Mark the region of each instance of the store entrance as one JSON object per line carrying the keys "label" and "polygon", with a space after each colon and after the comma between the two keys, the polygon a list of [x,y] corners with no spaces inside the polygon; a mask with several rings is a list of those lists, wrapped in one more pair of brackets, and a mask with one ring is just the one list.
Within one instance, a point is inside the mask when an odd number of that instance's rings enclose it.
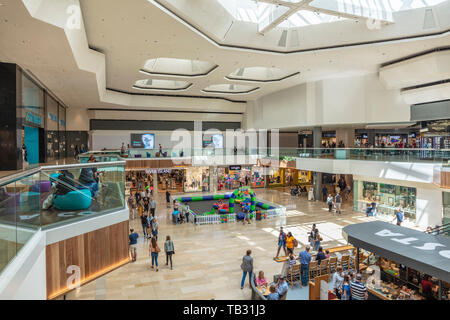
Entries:
{"label": "store entrance", "polygon": [[39,162],[39,129],[34,127],[24,126],[23,135],[23,145],[25,145],[26,154],[24,160],[25,161],[29,163],[27,164],[38,164]]}
{"label": "store entrance", "polygon": [[183,192],[183,183],[185,174],[184,173],[184,169],[158,169],[157,173],[158,183],[158,192],[164,192],[168,191],[173,192]]}

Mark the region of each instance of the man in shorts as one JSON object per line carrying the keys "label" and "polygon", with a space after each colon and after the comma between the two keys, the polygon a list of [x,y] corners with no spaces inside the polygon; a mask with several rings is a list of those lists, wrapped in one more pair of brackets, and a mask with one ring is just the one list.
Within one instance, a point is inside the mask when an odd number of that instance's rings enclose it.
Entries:
{"label": "man in shorts", "polygon": [[132,262],[135,262],[137,257],[137,240],[139,236],[137,232],[134,232],[134,229],[130,229],[129,242],[129,248],[132,259]]}
{"label": "man in shorts", "polygon": [[275,258],[278,258],[279,254],[281,248],[283,248],[285,253],[285,256],[287,256],[286,243],[286,235],[283,230],[283,227],[280,227],[280,233],[278,239],[278,248],[277,253]]}
{"label": "man in shorts", "polygon": [[338,191],[335,197],[335,209],[336,213],[341,214],[341,204],[342,200],[341,196],[339,192]]}

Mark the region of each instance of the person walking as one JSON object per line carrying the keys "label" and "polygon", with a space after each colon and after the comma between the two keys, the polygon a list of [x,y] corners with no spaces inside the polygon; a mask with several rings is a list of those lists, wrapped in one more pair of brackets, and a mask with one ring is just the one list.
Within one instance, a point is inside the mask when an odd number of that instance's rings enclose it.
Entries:
{"label": "person walking", "polygon": [[311,260],[311,256],[309,252],[310,250],[310,246],[306,246],[305,250],[301,252],[300,251],[299,258],[300,266],[301,280],[301,284],[302,286],[306,286],[308,285],[309,271],[309,265]]}
{"label": "person walking", "polygon": [[404,215],[400,207],[396,210],[395,218],[391,221],[397,220],[397,225],[400,226],[404,219]]}
{"label": "person walking", "polygon": [[158,238],[159,224],[156,217],[157,216],[153,217],[151,233],[152,233],[152,237],[157,239],[155,240],[158,240]]}
{"label": "person walking", "polygon": [[367,290],[365,285],[361,282],[362,278],[361,274],[358,273],[356,276],[355,281],[350,285],[351,297],[352,300],[366,300],[368,299],[368,295]]}
{"label": "person walking", "polygon": [[340,289],[341,299],[342,300],[350,300],[350,295],[351,297],[350,290],[350,285],[349,276],[347,275],[345,275],[343,279],[343,282]]}
{"label": "person walking", "polygon": [[333,202],[333,197],[330,193],[327,198],[327,203],[329,212],[332,212]]}
{"label": "person walking", "polygon": [[313,223],[312,228],[308,237],[308,241],[309,241],[311,247],[314,248],[314,244],[315,234],[316,224],[314,224]]}
{"label": "person walking", "polygon": [[143,230],[144,238],[148,238],[148,232],[147,234],[148,224],[148,218],[146,214],[143,214],[141,217],[141,223]]}
{"label": "person walking", "polygon": [[166,198],[167,208],[170,208],[170,193],[167,189],[166,194]]}
{"label": "person walking", "polygon": [[283,227],[280,227],[280,233],[278,237],[278,246],[277,253],[275,257],[276,258],[280,257],[279,256],[280,249],[283,248],[284,252],[285,252],[285,256],[287,256],[286,243],[286,235],[283,230]]}
{"label": "person walking", "polygon": [[134,231],[134,229],[130,229],[129,242],[129,250],[132,258],[132,262],[135,262],[137,258],[137,240],[139,236],[137,232]]}
{"label": "person walking", "polygon": [[247,255],[243,256],[242,261],[241,268],[243,272],[243,274],[241,282],[241,289],[243,289],[244,288],[245,280],[247,273],[249,274],[249,285],[251,289],[251,281],[253,269],[253,259],[251,256],[251,250],[247,250],[246,254]]}
{"label": "person walking", "polygon": [[342,287],[344,279],[342,272],[342,267],[338,266],[336,269],[336,272],[333,274],[331,283],[331,287],[337,297],[337,298],[341,300],[341,295]]}
{"label": "person walking", "polygon": [[150,206],[150,212],[152,216],[155,216],[156,204],[156,202],[153,196],[152,198],[151,196],[149,204]]}
{"label": "person walking", "polygon": [[128,199],[129,214],[130,220],[134,220],[135,218],[135,199],[134,195],[131,195],[131,193]]}
{"label": "person walking", "polygon": [[287,236],[286,237],[286,242],[287,254],[294,254],[294,242],[295,238],[293,236],[291,232],[288,232]]}
{"label": "person walking", "polygon": [[314,251],[318,251],[320,246],[321,241],[322,239],[319,233],[319,230],[316,228],[314,232],[315,237],[313,243],[314,241],[314,245],[313,249]]}
{"label": "person walking", "polygon": [[322,197],[324,202],[326,201],[327,197],[328,190],[327,190],[326,186],[323,186],[322,191]]}
{"label": "person walking", "polygon": [[167,235],[166,238],[166,240],[164,244],[164,248],[166,256],[166,264],[167,266],[170,259],[170,267],[171,271],[173,268],[172,259],[172,255],[175,254],[173,241],[171,239],[169,235]]}
{"label": "person walking", "polygon": [[339,214],[341,214],[341,204],[342,200],[341,196],[339,192],[338,191],[335,197],[335,201],[334,199],[335,204],[334,204],[336,209],[336,213]]}
{"label": "person walking", "polygon": [[151,257],[152,265],[151,267],[153,270],[154,266],[155,264],[156,266],[156,271],[158,271],[158,255],[160,251],[160,249],[157,243],[157,241],[155,237],[152,237],[150,243],[149,248],[149,252]]}

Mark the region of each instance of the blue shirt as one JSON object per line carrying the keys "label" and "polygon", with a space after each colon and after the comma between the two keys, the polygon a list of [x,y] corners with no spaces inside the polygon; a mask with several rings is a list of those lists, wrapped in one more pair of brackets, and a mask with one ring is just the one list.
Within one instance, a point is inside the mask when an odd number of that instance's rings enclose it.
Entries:
{"label": "blue shirt", "polygon": [[129,237],[129,241],[130,245],[137,244],[137,240],[139,236],[135,231],[134,233],[130,234]]}
{"label": "blue shirt", "polygon": [[279,296],[280,297],[284,296],[285,294],[288,290],[288,285],[286,281],[284,281],[280,283],[278,287],[277,293]]}
{"label": "blue shirt", "polygon": [[303,251],[299,254],[299,259],[301,264],[309,264],[311,260],[311,255],[305,250]]}
{"label": "blue shirt", "polygon": [[280,300],[280,298],[279,294],[275,292],[276,293],[271,293],[267,296],[267,300]]}
{"label": "blue shirt", "polygon": [[172,214],[176,216],[179,214],[178,210],[175,210],[175,212],[174,210]]}
{"label": "blue shirt", "polygon": [[397,221],[399,222],[403,222],[403,213],[401,212],[397,212],[396,215]]}

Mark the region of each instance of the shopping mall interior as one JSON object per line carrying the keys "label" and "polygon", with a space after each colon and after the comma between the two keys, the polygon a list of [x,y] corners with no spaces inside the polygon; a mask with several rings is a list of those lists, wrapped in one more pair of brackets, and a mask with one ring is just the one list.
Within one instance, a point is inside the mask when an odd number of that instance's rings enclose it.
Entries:
{"label": "shopping mall interior", "polygon": [[37,0],[0,0],[0,300],[237,300],[355,300],[450,300],[450,0]]}

